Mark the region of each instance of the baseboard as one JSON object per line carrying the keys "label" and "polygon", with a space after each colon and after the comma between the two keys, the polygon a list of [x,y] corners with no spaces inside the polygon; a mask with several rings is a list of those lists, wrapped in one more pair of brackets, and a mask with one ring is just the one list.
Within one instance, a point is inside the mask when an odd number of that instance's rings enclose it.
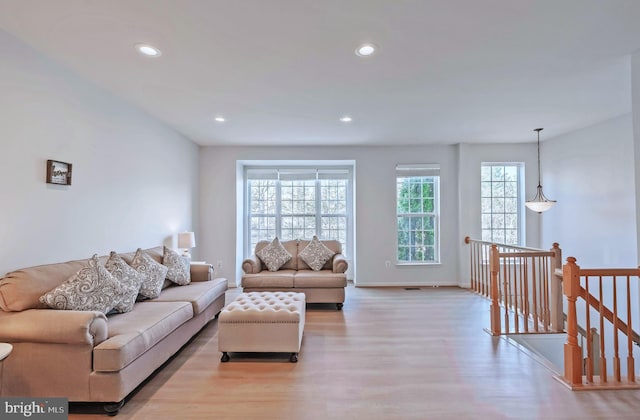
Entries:
{"label": "baseboard", "polygon": [[417,282],[406,282],[402,283],[392,282],[385,282],[367,283],[357,282],[354,287],[421,287],[426,288],[449,287],[463,287],[458,284],[429,284]]}

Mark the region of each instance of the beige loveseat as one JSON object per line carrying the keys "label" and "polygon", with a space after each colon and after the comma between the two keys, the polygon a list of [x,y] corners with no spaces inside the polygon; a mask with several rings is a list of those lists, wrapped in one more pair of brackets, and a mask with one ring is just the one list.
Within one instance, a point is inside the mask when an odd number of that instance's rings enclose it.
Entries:
{"label": "beige loveseat", "polygon": [[[226,279],[212,279],[212,268],[206,264],[191,264],[191,283],[183,286],[172,285],[166,280],[160,296],[154,299],[136,302],[131,312],[106,315],[99,311],[50,310],[38,300],[40,296],[62,283],[86,265],[86,259],[27,268],[9,273],[0,281],[0,341],[13,344],[13,351],[3,362],[2,373],[1,396],[44,397],[64,397],[77,402],[102,402],[108,414],[116,414],[122,405],[125,397],[175,353],[208,322],[216,317],[225,304]],[[163,247],[144,250],[155,261],[162,262]],[[120,254],[128,264],[133,257],[134,253]],[[107,257],[101,257],[99,261],[103,264]]]}
{"label": "beige loveseat", "polygon": [[305,293],[307,303],[336,303],[338,310],[342,309],[345,298],[345,289],[347,285],[346,272],[349,265],[342,252],[341,242],[334,240],[327,240],[321,241],[324,245],[335,253],[324,265],[320,271],[314,271],[299,255],[311,241],[305,240],[290,240],[281,242],[292,258],[276,271],[269,271],[263,262],[257,256],[260,250],[269,245],[270,241],[261,241],[256,244],[255,253],[243,262],[242,267],[244,273],[241,279],[241,284],[244,292],[263,291],[288,291]]}

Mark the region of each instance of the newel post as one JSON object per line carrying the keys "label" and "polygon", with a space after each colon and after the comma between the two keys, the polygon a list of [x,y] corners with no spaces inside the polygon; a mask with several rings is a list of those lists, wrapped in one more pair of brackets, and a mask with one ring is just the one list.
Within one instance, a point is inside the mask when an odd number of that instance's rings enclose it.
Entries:
{"label": "newel post", "polygon": [[554,254],[551,258],[550,301],[550,320],[552,332],[560,332],[564,330],[563,302],[562,289],[562,277],[556,274],[556,270],[562,269],[562,252],[558,243],[554,243],[550,251]]}
{"label": "newel post", "polygon": [[567,262],[563,268],[563,290],[568,300],[567,323],[567,341],[564,346],[564,378],[571,386],[582,385],[582,351],[578,343],[578,332],[576,308],[576,302],[579,295],[580,283],[580,278],[579,274],[580,268],[576,263],[575,257],[568,257]]}
{"label": "newel post", "polygon": [[498,279],[500,267],[499,253],[497,245],[493,244],[490,250],[490,275],[491,279],[490,290],[491,308],[490,306],[491,329],[491,335],[501,335],[501,325],[499,301]]}

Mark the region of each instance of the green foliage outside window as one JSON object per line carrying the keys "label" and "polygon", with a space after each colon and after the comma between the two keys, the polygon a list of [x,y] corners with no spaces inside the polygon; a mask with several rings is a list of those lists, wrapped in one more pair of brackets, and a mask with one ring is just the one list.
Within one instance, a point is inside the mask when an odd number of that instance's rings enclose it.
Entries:
{"label": "green foliage outside window", "polygon": [[402,263],[415,262],[437,262],[436,223],[436,211],[437,207],[436,196],[438,177],[430,176],[409,176],[405,177],[397,177],[397,204],[398,262]]}

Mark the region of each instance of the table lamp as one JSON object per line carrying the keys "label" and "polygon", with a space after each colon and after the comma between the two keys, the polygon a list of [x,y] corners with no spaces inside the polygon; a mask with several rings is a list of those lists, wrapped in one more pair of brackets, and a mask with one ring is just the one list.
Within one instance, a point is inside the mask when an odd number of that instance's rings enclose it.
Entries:
{"label": "table lamp", "polygon": [[178,234],[178,248],[184,248],[183,256],[190,257],[190,249],[196,246],[195,237],[194,232],[183,232]]}

